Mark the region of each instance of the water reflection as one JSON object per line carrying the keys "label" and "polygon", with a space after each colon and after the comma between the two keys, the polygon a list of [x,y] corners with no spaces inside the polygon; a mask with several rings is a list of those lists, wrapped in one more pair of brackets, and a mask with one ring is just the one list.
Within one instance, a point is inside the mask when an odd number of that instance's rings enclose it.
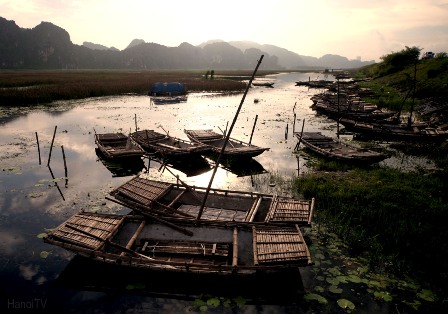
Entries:
{"label": "water reflection", "polygon": [[303,287],[300,273],[297,269],[285,271],[274,276],[270,274],[262,274],[256,277],[252,276],[243,278],[239,276],[208,275],[192,273],[176,273],[164,271],[157,271],[141,270],[133,268],[126,268],[123,272],[123,267],[110,264],[99,263],[76,255],[70,262],[54,283],[60,287],[83,290],[102,291],[121,293],[135,292],[141,295],[189,300],[200,299],[201,295],[218,296],[230,300],[238,297],[243,299],[250,304],[262,303],[275,304],[293,304],[299,302],[303,291]]}

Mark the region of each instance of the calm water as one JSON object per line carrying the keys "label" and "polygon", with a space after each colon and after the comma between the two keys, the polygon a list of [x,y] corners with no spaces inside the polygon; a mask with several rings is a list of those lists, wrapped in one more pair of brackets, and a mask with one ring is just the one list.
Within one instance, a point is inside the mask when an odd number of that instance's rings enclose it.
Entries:
{"label": "calm water", "polygon": [[[184,297],[200,292],[221,293],[226,291],[211,292],[204,287],[219,287],[220,283],[198,282],[190,278],[170,278],[172,285],[166,285],[166,278],[158,278],[156,274],[144,279],[121,274],[119,270],[105,270],[73,258],[73,254],[46,244],[37,236],[49,228],[53,228],[81,209],[113,212],[122,210],[119,206],[104,199],[108,192],[130,179],[136,174],[172,182],[175,178],[167,171],[159,171],[160,163],[146,160],[127,173],[102,162],[95,152],[94,132],[101,133],[121,131],[126,134],[138,128],[151,129],[184,138],[183,129],[208,128],[224,130],[231,123],[243,94],[230,95],[191,93],[185,103],[159,105],[153,104],[147,96],[122,96],[63,102],[54,107],[28,110],[13,108],[0,111],[0,160],[1,164],[0,183],[0,233],[1,311],[56,309],[67,312],[122,312],[132,310],[154,313],[163,312],[186,312],[196,304]],[[250,89],[232,134],[234,138],[249,140],[256,116],[257,121],[252,143],[270,148],[251,164],[226,170],[220,166],[213,182],[214,187],[286,193],[275,179],[279,177],[288,178],[307,171],[304,159],[295,157],[293,150],[297,142],[292,135],[293,129],[300,130],[304,118],[306,131],[320,131],[329,135],[335,135],[336,122],[314,114],[310,108],[312,95],[319,91],[295,86],[295,81],[324,78],[322,74],[310,73],[289,73],[267,77],[275,82],[274,88],[255,87]],[[284,304],[281,297],[301,289],[302,277],[297,274],[284,280],[277,286],[264,283],[264,293],[274,296],[274,305],[263,304],[245,306],[237,311],[248,313],[265,312],[302,312],[301,306]],[[211,173],[211,166],[206,163],[196,167],[170,168],[180,178],[190,184],[207,187]],[[403,167],[426,162],[399,156],[388,161],[392,166]],[[177,295],[181,299],[162,297],[160,290]],[[56,133],[49,166],[50,148],[55,128]],[[41,163],[39,157],[36,133],[39,140]],[[239,293],[249,292],[251,288],[244,288]],[[144,280],[143,287],[133,285]],[[229,286],[227,290],[235,289],[239,286]],[[280,286],[286,289],[279,295]],[[251,283],[253,288],[260,283]]]}

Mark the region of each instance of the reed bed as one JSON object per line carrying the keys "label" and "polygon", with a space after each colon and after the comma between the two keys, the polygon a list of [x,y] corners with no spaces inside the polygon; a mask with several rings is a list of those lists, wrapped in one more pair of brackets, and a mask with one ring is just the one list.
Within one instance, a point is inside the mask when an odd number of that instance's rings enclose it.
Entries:
{"label": "reed bed", "polygon": [[447,286],[448,273],[439,271],[448,269],[448,262],[444,256],[448,250],[446,220],[448,209],[446,191],[448,187],[444,174],[403,173],[393,169],[358,169],[345,173],[338,172],[311,174],[295,180],[294,189],[308,197],[316,197],[316,211],[318,219],[343,238],[354,253],[368,255],[373,266],[378,266],[404,274],[411,272],[415,275],[420,275],[424,280],[436,282],[440,286]]}
{"label": "reed bed", "polygon": [[60,100],[77,99],[126,94],[146,95],[151,85],[157,82],[180,82],[186,84],[188,90],[195,92],[205,91],[234,92],[242,92],[247,84],[242,80],[247,73],[243,71],[239,72],[232,71],[219,73],[214,79],[204,79],[204,73],[196,71],[132,71],[112,70],[96,71],[92,70],[62,71],[0,71],[0,106],[25,106],[49,103]]}

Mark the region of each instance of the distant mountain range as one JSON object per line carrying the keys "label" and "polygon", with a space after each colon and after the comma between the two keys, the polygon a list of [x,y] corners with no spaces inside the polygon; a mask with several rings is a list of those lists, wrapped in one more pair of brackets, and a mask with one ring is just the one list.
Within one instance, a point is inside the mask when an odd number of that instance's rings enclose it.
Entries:
{"label": "distant mountain range", "polygon": [[349,60],[341,56],[327,54],[320,58],[300,55],[283,48],[272,45],[261,45],[254,42],[244,41],[235,41],[227,42],[220,40],[211,40],[196,46],[185,42],[176,47],[169,47],[154,43],[148,43],[140,39],[134,39],[123,51],[113,47],[107,47],[97,43],[85,42],[81,46],[71,43],[69,32],[49,22],[43,22],[31,29],[20,28],[13,22],[0,17],[0,69],[144,69],[151,70],[174,69],[227,69],[238,70],[253,69],[261,54],[265,56],[259,69],[272,70],[296,70],[314,68],[326,68],[333,69],[356,68],[374,63],[374,61]]}

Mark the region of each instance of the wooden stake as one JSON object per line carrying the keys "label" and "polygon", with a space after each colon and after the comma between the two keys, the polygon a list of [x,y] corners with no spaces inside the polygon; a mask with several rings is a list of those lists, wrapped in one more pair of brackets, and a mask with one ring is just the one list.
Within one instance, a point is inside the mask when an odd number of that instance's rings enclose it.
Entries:
{"label": "wooden stake", "polygon": [[254,123],[251,134],[249,142],[249,145],[251,145],[251,143],[253,135],[257,121],[258,117],[258,115],[256,115]]}
{"label": "wooden stake", "polygon": [[68,172],[67,170],[66,159],[63,145],[61,145],[61,147],[63,158],[64,164],[65,174],[65,178],[66,186],[67,188],[68,180]]}
{"label": "wooden stake", "polygon": [[39,143],[38,134],[39,133],[35,132],[37,144],[38,149],[39,165],[41,165],[41,160],[40,147]]}
{"label": "wooden stake", "polygon": [[49,156],[47,164],[48,167],[50,163],[52,150],[53,146],[56,133],[57,127],[56,125],[54,131],[54,132],[50,148]]}

